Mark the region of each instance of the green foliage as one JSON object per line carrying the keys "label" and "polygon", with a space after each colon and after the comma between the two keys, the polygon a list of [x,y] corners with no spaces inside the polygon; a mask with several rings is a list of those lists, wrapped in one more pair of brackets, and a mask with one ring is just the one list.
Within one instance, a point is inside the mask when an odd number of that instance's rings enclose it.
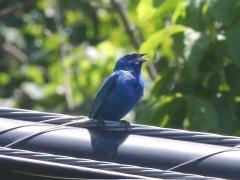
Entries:
{"label": "green foliage", "polygon": [[[148,102],[143,108],[152,110],[142,113],[139,111],[137,118],[140,122],[145,122],[150,119],[149,123],[170,127],[185,128],[193,130],[218,132],[233,134],[239,134],[239,125],[240,121],[239,110],[239,98],[240,92],[239,83],[240,73],[239,52],[240,46],[239,21],[240,3],[237,1],[220,0],[208,1],[178,1],[174,8],[164,12],[169,14],[168,18],[161,16],[157,16],[158,20],[163,22],[161,27],[155,26],[150,29],[155,33],[149,36],[145,36],[145,40],[140,49],[147,51],[151,58],[155,58],[158,76],[153,85]],[[146,5],[154,12],[159,7],[154,7],[153,0],[150,4]],[[176,31],[176,27],[183,27]],[[142,1],[138,6],[142,6]],[[144,28],[147,33],[149,30]]]}
{"label": "green foliage", "polygon": [[[142,41],[138,51],[146,53],[156,69],[158,75],[151,80],[148,68],[143,68],[147,87],[142,103],[136,109],[136,122],[161,126],[239,135],[240,117],[240,23],[240,2],[236,0],[188,0],[184,1],[178,0],[128,0],[121,4],[125,9],[124,13],[130,20],[130,26],[136,25],[136,33]],[[21,8],[4,15],[0,14],[1,21],[0,26],[0,100],[1,106],[7,106],[66,113],[83,114],[88,114],[91,104],[100,84],[111,71],[117,58],[124,53],[134,51],[134,37],[126,31],[126,27],[121,18],[120,14],[110,1],[95,0],[87,1],[40,0],[33,3],[26,4]],[[19,2],[15,0],[0,2],[1,11]]]}

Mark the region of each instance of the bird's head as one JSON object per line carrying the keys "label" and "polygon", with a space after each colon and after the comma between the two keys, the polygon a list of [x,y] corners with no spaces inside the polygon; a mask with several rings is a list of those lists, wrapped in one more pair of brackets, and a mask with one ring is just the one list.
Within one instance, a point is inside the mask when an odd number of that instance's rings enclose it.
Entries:
{"label": "bird's head", "polygon": [[143,63],[147,61],[147,60],[142,57],[146,54],[142,53],[129,53],[125,55],[118,60],[114,69],[114,71],[123,70],[129,71],[133,73],[140,73],[141,69]]}

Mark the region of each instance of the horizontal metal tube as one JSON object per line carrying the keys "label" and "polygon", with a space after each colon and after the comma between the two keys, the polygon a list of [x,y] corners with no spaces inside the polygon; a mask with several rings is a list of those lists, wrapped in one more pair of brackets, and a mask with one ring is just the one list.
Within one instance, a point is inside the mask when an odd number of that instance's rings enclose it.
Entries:
{"label": "horizontal metal tube", "polygon": [[13,157],[4,155],[0,155],[0,170],[6,171],[7,172],[11,172],[24,175],[25,174],[29,176],[42,177],[51,177],[56,179],[73,178],[79,179],[80,178],[91,178],[110,179],[116,178],[125,179],[140,179],[144,178],[144,177],[120,173],[109,171],[95,169],[83,167],[69,165],[56,163],[30,159],[19,157]]}
{"label": "horizontal metal tube", "polygon": [[[13,147],[41,152],[84,158],[94,159],[120,163],[142,166],[163,169],[167,169],[195,158],[212,153],[224,150],[228,147],[175,140],[171,140],[162,138],[158,138],[136,135],[126,135],[122,133],[97,130],[90,130],[82,128],[68,127],[67,128],[44,133],[27,140],[16,145]],[[235,150],[235,151],[226,152],[205,158],[205,159],[177,169],[180,172],[223,178],[234,179],[240,179],[240,173],[239,169],[240,165],[240,152]],[[25,136],[43,131],[50,128],[55,127],[55,125],[45,124],[47,125],[41,125],[21,128],[0,134],[0,145],[3,146]],[[2,131],[14,127],[29,124],[29,122],[0,118],[0,131]]]}
{"label": "horizontal metal tube", "polygon": [[[201,143],[218,145],[225,146],[236,146],[240,144],[240,137],[215,134],[211,133],[197,132],[178,129],[166,128],[157,127],[137,124],[132,124],[127,128],[128,134],[134,134],[153,137],[159,137],[163,138],[179,140]],[[32,124],[32,121],[39,124],[41,122],[53,124],[61,124],[68,123],[68,126],[78,127],[85,128],[99,128],[102,124],[98,120],[90,119],[85,116],[71,116],[62,114],[58,114],[46,112],[41,112],[29,110],[21,109],[6,108],[0,107],[0,117],[5,118],[15,119],[27,121],[31,121],[30,124]],[[105,119],[104,124],[105,129],[111,131],[126,132],[126,127],[123,122],[115,121],[106,121]],[[81,120],[81,123],[78,121]]]}

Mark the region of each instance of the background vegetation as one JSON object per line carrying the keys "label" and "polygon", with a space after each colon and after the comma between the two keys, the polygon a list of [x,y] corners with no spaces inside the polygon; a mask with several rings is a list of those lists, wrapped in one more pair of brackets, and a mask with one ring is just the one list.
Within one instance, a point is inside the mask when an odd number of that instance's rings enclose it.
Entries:
{"label": "background vegetation", "polygon": [[96,92],[103,79],[111,72],[117,58],[127,52],[138,51],[147,53],[151,61],[144,69],[144,76],[147,85],[144,99],[131,116],[138,123],[151,124],[159,126],[240,135],[240,1],[234,0],[127,0],[122,1],[112,0],[65,0],[24,0],[0,0],[0,105],[4,106],[73,114],[83,114],[87,115]]}

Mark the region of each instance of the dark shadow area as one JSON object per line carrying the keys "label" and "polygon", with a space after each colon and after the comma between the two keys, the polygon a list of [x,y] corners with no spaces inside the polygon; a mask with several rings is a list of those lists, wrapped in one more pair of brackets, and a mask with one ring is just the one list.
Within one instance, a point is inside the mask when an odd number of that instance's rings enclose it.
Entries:
{"label": "dark shadow area", "polygon": [[11,171],[3,170],[1,168],[0,172],[1,170],[0,179],[3,180],[8,180],[6,179],[13,180],[34,180],[32,179],[37,180],[51,180],[55,179],[56,180],[56,178],[45,177],[41,177],[28,174],[23,174]]}
{"label": "dark shadow area", "polygon": [[93,156],[96,160],[113,161],[116,159],[117,159],[118,154],[118,150],[119,146],[123,143],[128,136],[128,134],[124,134],[121,132],[108,131],[100,130],[89,130],[89,133],[91,137],[92,150],[93,150],[92,154]]}

